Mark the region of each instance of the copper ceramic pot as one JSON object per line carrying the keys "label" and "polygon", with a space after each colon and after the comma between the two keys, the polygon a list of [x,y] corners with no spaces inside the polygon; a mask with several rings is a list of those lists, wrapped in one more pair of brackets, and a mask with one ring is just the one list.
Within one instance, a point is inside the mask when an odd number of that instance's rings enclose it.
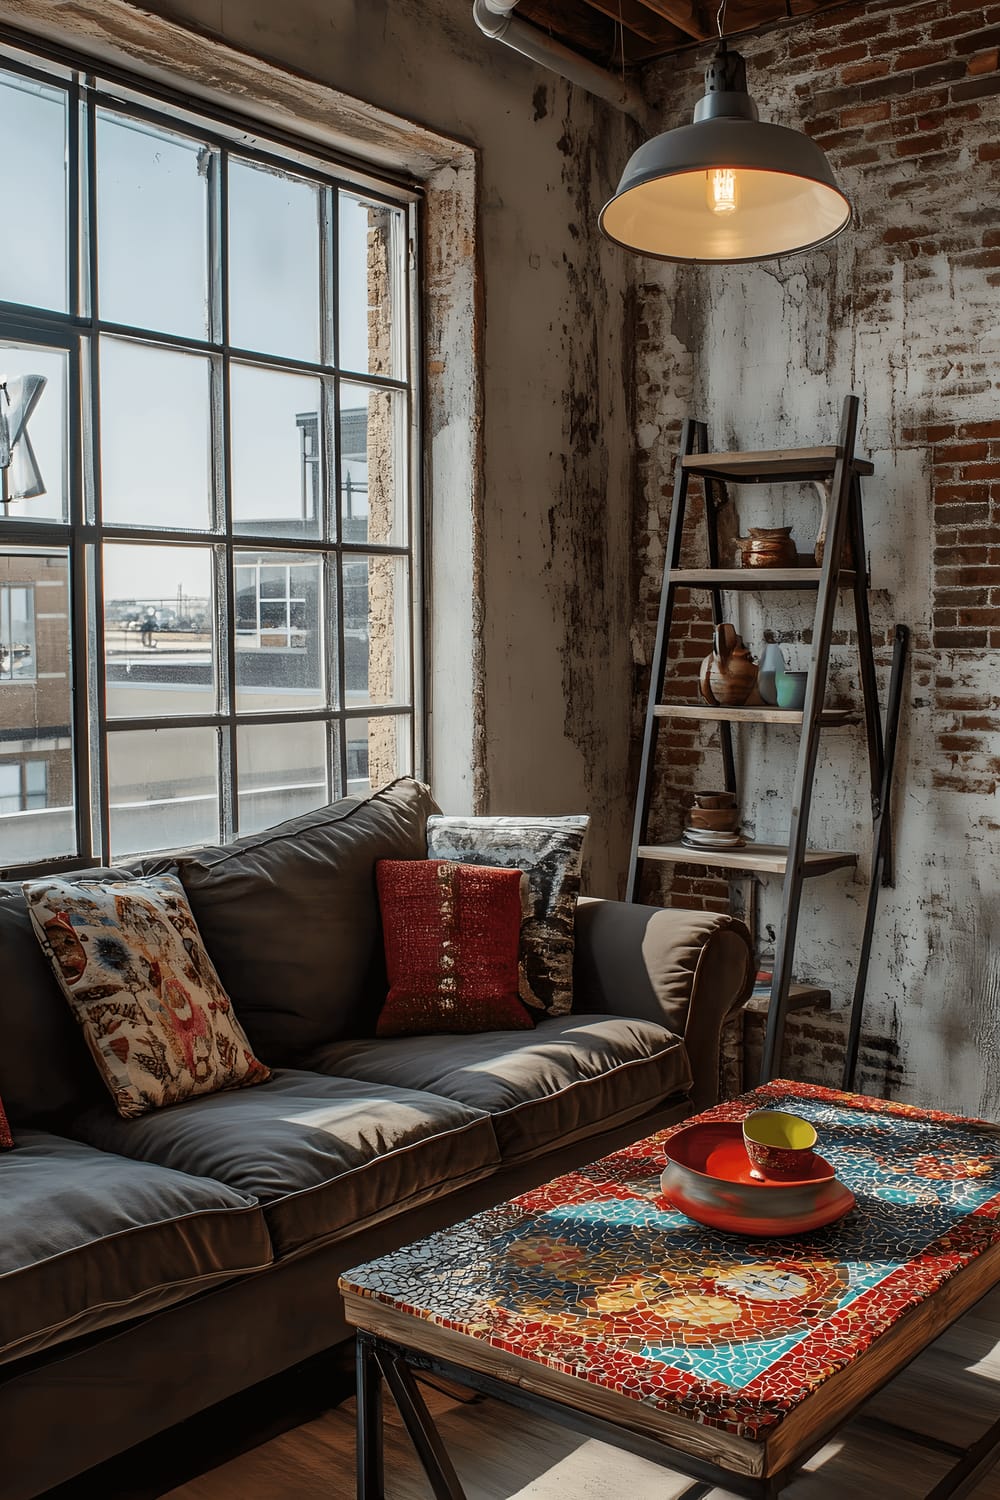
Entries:
{"label": "copper ceramic pot", "polygon": [[687,820],[688,827],[703,830],[723,832],[731,832],[737,829],[739,822],[739,812],[737,808],[725,809],[705,809],[695,806],[689,809]]}
{"label": "copper ceramic pot", "polygon": [[747,567],[763,567],[772,568],[797,566],[798,556],[796,544],[791,538],[791,527],[769,528],[750,527],[748,536],[737,539],[741,552],[742,566]]}
{"label": "copper ceramic pot", "polygon": [[709,704],[724,706],[736,706],[744,704],[754,689],[757,676],[757,667],[749,651],[732,624],[720,624],[715,629],[714,651],[703,659],[700,676],[700,687],[702,695]]}

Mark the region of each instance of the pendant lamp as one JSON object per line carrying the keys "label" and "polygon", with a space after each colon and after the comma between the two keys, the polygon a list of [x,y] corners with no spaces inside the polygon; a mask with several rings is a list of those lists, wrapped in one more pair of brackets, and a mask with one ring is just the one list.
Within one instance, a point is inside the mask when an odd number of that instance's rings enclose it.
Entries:
{"label": "pendant lamp", "polygon": [[621,246],[661,260],[702,263],[732,263],[761,261],[813,249],[837,237],[850,223],[852,209],[820,148],[802,132],[759,121],[757,108],[747,92],[745,60],[722,41],[705,74],[706,93],[695,108],[693,123],[661,134],[642,145],[629,160],[614,197],[603,208],[599,221],[604,235]]}

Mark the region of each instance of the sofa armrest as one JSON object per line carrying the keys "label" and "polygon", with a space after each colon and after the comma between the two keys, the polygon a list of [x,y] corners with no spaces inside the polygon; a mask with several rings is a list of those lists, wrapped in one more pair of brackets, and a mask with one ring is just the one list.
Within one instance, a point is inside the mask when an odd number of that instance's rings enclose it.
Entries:
{"label": "sofa armrest", "polygon": [[752,992],[755,964],[749,932],[740,920],[715,913],[582,898],[576,909],[573,1011],[606,1013],[654,1021],[683,1037],[693,1072],[692,1100],[699,1110],[718,1100],[722,1025],[742,1008]]}

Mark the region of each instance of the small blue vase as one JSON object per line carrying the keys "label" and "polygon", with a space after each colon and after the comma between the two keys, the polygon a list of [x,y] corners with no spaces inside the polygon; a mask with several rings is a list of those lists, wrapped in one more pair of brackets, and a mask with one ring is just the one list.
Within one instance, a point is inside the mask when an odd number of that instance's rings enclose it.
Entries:
{"label": "small blue vase", "polygon": [[778,703],[776,677],[777,672],[785,673],[785,662],[779,647],[773,643],[765,646],[760,661],[757,680],[757,687],[760,698],[765,704],[773,706]]}

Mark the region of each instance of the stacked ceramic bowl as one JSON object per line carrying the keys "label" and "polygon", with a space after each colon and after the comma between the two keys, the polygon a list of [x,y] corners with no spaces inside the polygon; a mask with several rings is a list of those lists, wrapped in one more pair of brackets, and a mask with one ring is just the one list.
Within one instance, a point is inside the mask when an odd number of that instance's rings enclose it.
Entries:
{"label": "stacked ceramic bowl", "polygon": [[694,803],[688,812],[687,822],[682,837],[682,842],[690,847],[705,850],[721,850],[742,847],[744,842],[739,833],[739,812],[735,793],[727,791],[696,792]]}

